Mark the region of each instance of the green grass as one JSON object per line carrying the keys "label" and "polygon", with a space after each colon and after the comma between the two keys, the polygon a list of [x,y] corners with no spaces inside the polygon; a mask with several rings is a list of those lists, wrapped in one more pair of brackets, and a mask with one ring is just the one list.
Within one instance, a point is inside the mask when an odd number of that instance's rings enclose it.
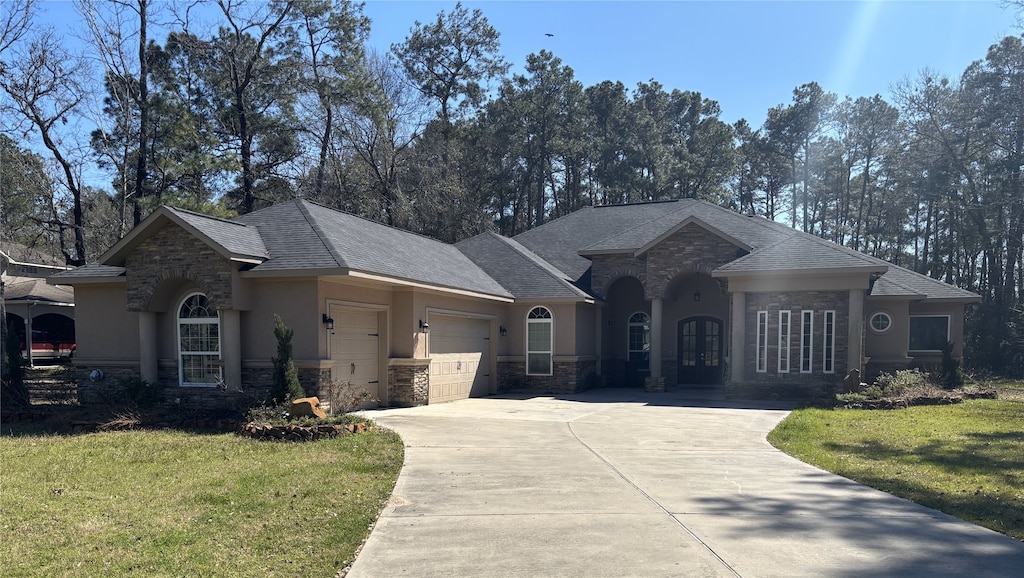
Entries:
{"label": "green grass", "polygon": [[1024,399],[967,401],[962,404],[947,406],[922,406],[899,410],[843,410],[803,409],[795,411],[768,436],[772,444],[791,455],[823,469],[1019,539],[1024,541]]}
{"label": "green grass", "polygon": [[231,434],[208,435],[165,430],[96,433],[87,435],[0,437],[0,525],[3,537],[0,562],[4,577],[29,576],[333,576],[350,563],[391,492],[403,459],[402,442],[395,433],[374,429],[366,433],[311,443],[258,442]]}

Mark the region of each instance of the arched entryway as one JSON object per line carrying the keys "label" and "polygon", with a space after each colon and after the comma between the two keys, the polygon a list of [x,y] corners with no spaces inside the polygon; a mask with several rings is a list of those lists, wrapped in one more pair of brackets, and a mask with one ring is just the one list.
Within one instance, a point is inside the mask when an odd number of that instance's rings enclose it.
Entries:
{"label": "arched entryway", "polygon": [[680,320],[677,325],[677,343],[678,383],[682,385],[718,385],[722,383],[723,373],[722,355],[723,351],[723,322],[715,317],[697,316]]}

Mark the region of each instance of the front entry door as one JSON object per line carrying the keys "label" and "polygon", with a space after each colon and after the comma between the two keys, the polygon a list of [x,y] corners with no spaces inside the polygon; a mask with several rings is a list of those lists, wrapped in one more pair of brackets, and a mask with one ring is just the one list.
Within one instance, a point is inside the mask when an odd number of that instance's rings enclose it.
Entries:
{"label": "front entry door", "polygon": [[723,337],[722,332],[722,321],[709,317],[694,317],[681,320],[678,324],[678,383],[694,385],[717,385],[722,383],[722,368],[721,357]]}

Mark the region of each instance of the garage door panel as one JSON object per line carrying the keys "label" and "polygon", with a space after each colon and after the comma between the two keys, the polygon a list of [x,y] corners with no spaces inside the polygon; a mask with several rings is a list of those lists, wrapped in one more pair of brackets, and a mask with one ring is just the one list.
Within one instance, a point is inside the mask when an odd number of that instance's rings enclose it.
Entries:
{"label": "garage door panel", "polygon": [[469,397],[487,395],[490,388],[490,344],[489,340],[490,322],[485,319],[436,315],[431,317],[430,351],[431,365],[429,403],[452,401]]}
{"label": "garage door panel", "polygon": [[356,389],[363,389],[377,398],[381,396],[379,373],[379,316],[377,311],[337,306],[331,306],[330,315],[335,321],[335,329],[331,339],[332,379],[341,382],[349,381]]}

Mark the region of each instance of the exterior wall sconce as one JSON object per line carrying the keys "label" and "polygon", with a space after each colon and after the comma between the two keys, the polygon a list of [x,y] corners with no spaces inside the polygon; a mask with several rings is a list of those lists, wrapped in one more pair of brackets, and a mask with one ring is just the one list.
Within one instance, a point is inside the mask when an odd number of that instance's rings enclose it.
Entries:
{"label": "exterior wall sconce", "polygon": [[499,333],[501,337],[503,337],[507,336],[508,332],[507,328],[503,326],[499,326]]}
{"label": "exterior wall sconce", "polygon": [[694,301],[697,302],[701,301],[701,294],[698,290],[697,292],[694,292],[693,297]]}
{"label": "exterior wall sconce", "polygon": [[322,322],[326,327],[327,330],[332,331],[334,330],[334,320],[325,313],[322,316]]}
{"label": "exterior wall sconce", "polygon": [[422,333],[426,334],[429,333],[429,324],[425,322],[421,319],[419,322],[419,326]]}

